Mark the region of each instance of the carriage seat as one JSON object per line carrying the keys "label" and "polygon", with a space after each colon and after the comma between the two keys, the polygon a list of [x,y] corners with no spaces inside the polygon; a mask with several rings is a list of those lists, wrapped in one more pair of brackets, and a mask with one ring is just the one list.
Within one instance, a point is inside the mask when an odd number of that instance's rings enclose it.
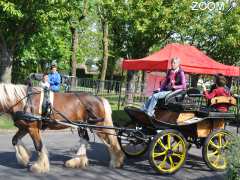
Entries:
{"label": "carriage seat", "polygon": [[186,90],[185,90],[179,89],[181,90],[177,90],[170,93],[165,97],[165,105],[169,104],[170,103],[178,102],[182,102],[186,94]]}
{"label": "carriage seat", "polygon": [[225,104],[230,107],[231,106],[236,106],[237,104],[237,100],[233,97],[219,96],[211,99],[210,105],[209,107],[205,107],[201,109],[198,113],[199,115],[207,117],[205,116],[208,116],[210,118],[222,118],[231,119],[235,118],[235,114],[231,112],[223,112],[219,111],[215,108],[213,106],[217,104]]}
{"label": "carriage seat", "polygon": [[185,112],[183,111],[190,112],[188,111],[194,112],[198,111],[200,108],[200,103],[199,105],[200,99],[198,98],[202,98],[202,94],[201,94],[200,90],[199,90],[195,88],[191,88],[187,90],[177,90],[169,94],[164,98],[166,99],[160,99],[158,103],[158,107],[160,107],[163,109],[168,109],[179,112],[180,111]]}
{"label": "carriage seat", "polygon": [[[213,106],[217,104],[226,104],[228,107],[232,106],[236,106],[237,105],[237,101],[236,98],[232,97],[233,96],[228,97],[224,96],[217,96],[219,97],[215,97],[211,99],[211,104],[209,105]],[[230,112],[222,112],[216,111],[214,112],[210,112],[209,115],[210,117],[215,118],[235,118],[235,114]]]}
{"label": "carriage seat", "polygon": [[215,97],[211,99],[211,106],[218,104],[226,104],[230,106],[235,106],[237,105],[237,101],[236,98],[235,98],[231,96],[230,97],[224,96],[217,96],[219,97]]}
{"label": "carriage seat", "polygon": [[157,107],[160,107],[162,109],[166,109],[171,108],[175,109],[176,108],[180,108],[177,106],[180,106],[182,102],[183,101],[186,94],[186,91],[184,90],[178,90],[174,91],[166,95],[167,96],[163,99],[159,99],[157,105]]}

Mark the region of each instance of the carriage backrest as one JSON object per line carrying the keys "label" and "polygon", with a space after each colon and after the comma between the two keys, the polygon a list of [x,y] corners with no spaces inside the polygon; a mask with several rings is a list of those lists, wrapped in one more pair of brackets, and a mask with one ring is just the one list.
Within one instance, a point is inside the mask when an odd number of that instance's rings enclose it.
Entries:
{"label": "carriage backrest", "polygon": [[235,106],[237,105],[237,101],[234,97],[230,96],[229,97],[225,96],[217,96],[219,97],[215,97],[211,99],[211,107],[212,105],[221,104],[228,104],[230,106]]}
{"label": "carriage backrest", "polygon": [[180,102],[183,101],[184,98],[186,94],[186,91],[181,89],[182,90],[177,90],[170,93],[165,97],[165,104],[176,102]]}

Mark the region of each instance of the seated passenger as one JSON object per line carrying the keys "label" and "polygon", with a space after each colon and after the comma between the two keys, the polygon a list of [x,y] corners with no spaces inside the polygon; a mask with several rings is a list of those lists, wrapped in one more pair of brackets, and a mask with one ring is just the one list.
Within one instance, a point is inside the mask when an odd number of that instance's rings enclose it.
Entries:
{"label": "seated passenger", "polygon": [[[203,93],[205,98],[209,100],[210,100],[215,97],[222,96],[227,96],[227,97],[231,96],[231,94],[228,88],[224,87],[226,86],[226,78],[222,75],[219,75],[215,76],[216,80],[215,78],[215,82],[216,86],[215,89],[211,90],[213,91],[209,93],[207,90],[205,85],[203,83],[202,87],[203,85]],[[217,104],[212,106],[217,109],[217,110],[222,112],[226,112],[228,111],[228,107],[230,107],[226,104]]]}
{"label": "seated passenger", "polygon": [[[213,81],[214,81],[213,85],[211,85],[209,92],[211,93],[213,90],[217,88],[216,82],[218,77],[221,76],[225,76],[223,74],[219,73],[215,74],[214,77]],[[226,86],[228,85],[223,86],[229,91],[230,91],[230,88],[228,87]]]}
{"label": "seated passenger", "polygon": [[166,97],[166,95],[176,90],[186,89],[186,81],[185,77],[184,72],[180,67],[180,59],[176,57],[171,60],[171,68],[172,69],[168,70],[166,77],[159,90],[159,91],[150,96],[146,103],[144,104],[143,109],[150,117],[153,117],[154,115],[154,109],[159,99],[162,99]]}

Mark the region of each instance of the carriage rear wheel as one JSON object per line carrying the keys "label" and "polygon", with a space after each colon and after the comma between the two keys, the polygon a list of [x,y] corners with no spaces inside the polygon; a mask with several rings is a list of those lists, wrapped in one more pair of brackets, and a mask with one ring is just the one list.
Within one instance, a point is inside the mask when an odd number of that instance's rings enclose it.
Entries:
{"label": "carriage rear wheel", "polygon": [[155,170],[161,174],[172,174],[178,171],[184,164],[186,160],[187,154],[187,144],[185,139],[183,135],[179,132],[175,130],[170,129],[168,130],[164,130],[160,132],[160,133],[156,135],[150,145],[150,150],[149,159],[150,163],[154,168]]}
{"label": "carriage rear wheel", "polygon": [[[126,156],[131,157],[138,157],[144,154],[145,154],[148,149],[149,145],[149,142],[147,142],[141,139],[142,138],[144,138],[144,134],[139,131],[135,131],[137,132],[121,132],[118,137],[118,139],[120,146],[122,150],[125,154]],[[138,137],[140,138],[137,138]]]}
{"label": "carriage rear wheel", "polygon": [[232,139],[233,135],[229,131],[225,130],[217,130],[210,133],[210,134],[206,139],[203,146],[202,153],[203,159],[209,168],[216,171],[223,171],[227,168],[226,151]]}

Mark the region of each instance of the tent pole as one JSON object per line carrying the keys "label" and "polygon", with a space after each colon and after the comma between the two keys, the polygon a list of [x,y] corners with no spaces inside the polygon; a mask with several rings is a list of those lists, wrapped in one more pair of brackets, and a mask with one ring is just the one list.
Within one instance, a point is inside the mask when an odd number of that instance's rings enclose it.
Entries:
{"label": "tent pole", "polygon": [[239,82],[240,78],[239,79],[240,76],[240,74],[237,78],[237,118],[236,116],[237,124],[237,135],[239,132],[240,123],[239,120],[239,84],[240,86]]}

